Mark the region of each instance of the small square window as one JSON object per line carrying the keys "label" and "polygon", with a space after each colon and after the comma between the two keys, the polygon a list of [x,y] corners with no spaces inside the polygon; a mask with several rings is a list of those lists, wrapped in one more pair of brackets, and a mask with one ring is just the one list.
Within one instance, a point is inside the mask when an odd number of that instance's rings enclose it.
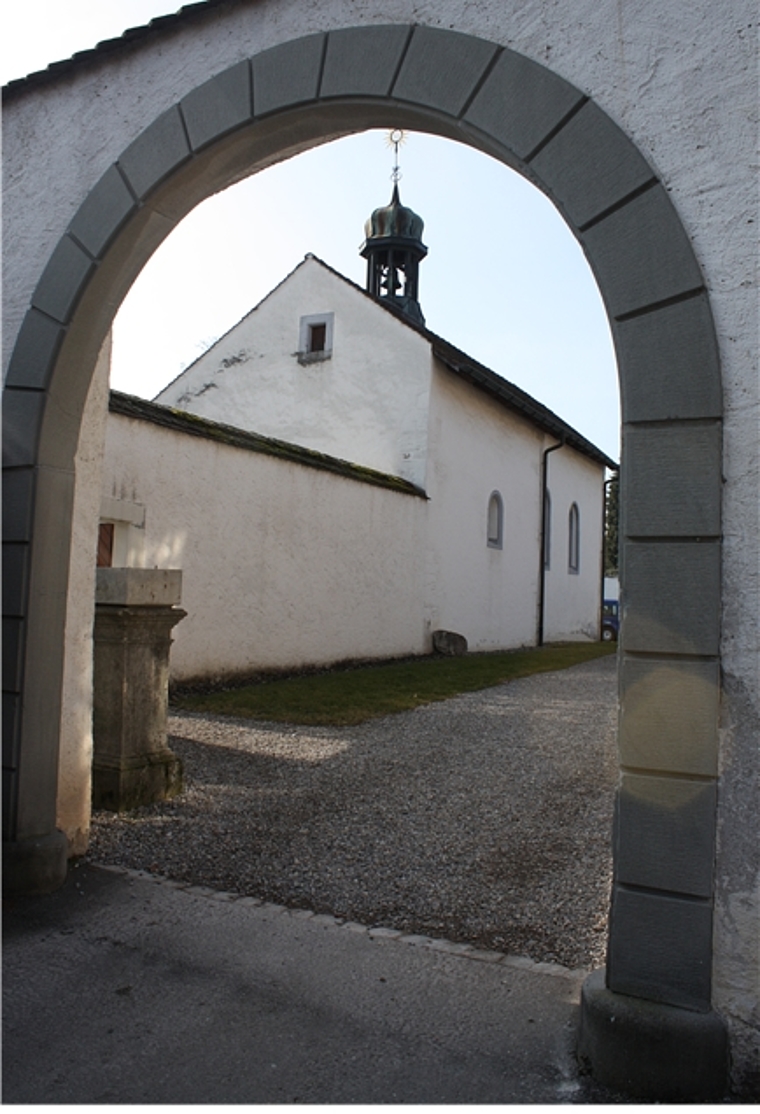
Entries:
{"label": "small square window", "polygon": [[310,325],[308,332],[309,337],[308,344],[308,354],[319,353],[324,353],[326,346],[326,324],[322,322],[317,324]]}
{"label": "small square window", "polygon": [[302,365],[330,358],[332,354],[334,317],[333,313],[304,316],[300,318],[298,360]]}

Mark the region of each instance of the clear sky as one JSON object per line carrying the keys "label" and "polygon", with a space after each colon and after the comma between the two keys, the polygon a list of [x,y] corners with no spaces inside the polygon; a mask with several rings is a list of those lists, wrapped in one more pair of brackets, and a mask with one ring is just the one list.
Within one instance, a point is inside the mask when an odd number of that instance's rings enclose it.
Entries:
{"label": "clear sky", "polygon": [[[420,300],[429,328],[535,396],[614,458],[619,456],[618,388],[613,349],[602,301],[582,252],[551,202],[519,175],[469,147],[413,132],[400,151],[402,201],[423,216],[429,256],[420,267]],[[326,145],[258,174],[201,204],[182,222],[143,269],[114,322],[113,387],[150,398],[247,312],[310,251],[362,286],[366,265],[358,253],[366,217],[390,199],[393,155],[385,132],[368,132]],[[177,0],[28,0],[2,17],[1,77],[4,83],[178,8]]]}

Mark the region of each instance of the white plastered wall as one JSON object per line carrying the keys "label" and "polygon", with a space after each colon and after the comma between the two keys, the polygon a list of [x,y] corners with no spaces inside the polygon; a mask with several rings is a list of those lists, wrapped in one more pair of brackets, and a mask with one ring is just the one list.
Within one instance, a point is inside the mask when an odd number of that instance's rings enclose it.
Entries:
{"label": "white plastered wall", "polygon": [[[545,571],[545,609],[544,636],[546,641],[569,641],[599,638],[602,585],[603,487],[604,469],[566,446],[549,454],[547,486],[551,499],[551,539],[549,567]],[[580,528],[579,563],[577,573],[569,569],[569,513],[573,503],[578,507]],[[544,448],[555,442],[547,441]]]}
{"label": "white plastered wall", "polygon": [[[428,557],[428,619],[431,629],[449,629],[465,635],[472,650],[492,650],[536,643],[539,561],[541,454],[545,439],[540,432],[435,361],[430,410],[428,493],[430,497]],[[598,529],[587,532],[580,576],[572,578],[574,591],[547,637],[588,638],[599,608],[601,538]],[[562,485],[600,522],[602,467],[586,461],[569,448],[557,472],[565,472]],[[504,523],[502,548],[487,545],[487,508],[494,490],[502,497]],[[595,542],[598,548],[595,561],[590,551]],[[595,488],[588,483],[589,476],[597,478]]]}
{"label": "white plastered wall", "polygon": [[[277,438],[402,477],[424,487],[427,426],[427,404],[430,377],[427,341],[316,260],[309,257],[251,312],[155,398],[157,402]],[[333,349],[329,358],[307,363],[298,362],[300,317],[333,313]]]}
{"label": "white plastered wall", "polygon": [[175,680],[232,675],[263,670],[424,652],[420,560],[426,501],[270,456],[171,431],[147,422],[109,414],[103,494],[113,504],[121,498],[145,506],[144,543],[140,566],[183,569],[183,607],[189,614],[174,630],[170,672]]}
{"label": "white plastered wall", "polygon": [[94,616],[97,528],[104,449],[111,345],[110,333],[100,354],[86,402],[75,463],[78,479],[75,491],[72,527],[72,552],[77,559],[72,560],[67,595],[67,616],[60,735],[61,742],[58,774],[57,825],[67,836],[71,854],[82,854],[86,850],[89,836],[92,752],[92,705],[93,659],[92,632]]}

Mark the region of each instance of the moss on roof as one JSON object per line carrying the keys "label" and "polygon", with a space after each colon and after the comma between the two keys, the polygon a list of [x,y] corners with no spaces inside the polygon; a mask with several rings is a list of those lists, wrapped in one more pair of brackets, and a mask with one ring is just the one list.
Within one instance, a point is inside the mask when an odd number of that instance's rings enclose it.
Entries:
{"label": "moss on roof", "polygon": [[246,451],[259,453],[304,466],[330,472],[351,480],[391,490],[401,494],[427,499],[424,489],[401,478],[287,442],[267,437],[119,392],[110,391],[109,409],[112,413],[132,419],[145,421],[179,433],[201,438]]}

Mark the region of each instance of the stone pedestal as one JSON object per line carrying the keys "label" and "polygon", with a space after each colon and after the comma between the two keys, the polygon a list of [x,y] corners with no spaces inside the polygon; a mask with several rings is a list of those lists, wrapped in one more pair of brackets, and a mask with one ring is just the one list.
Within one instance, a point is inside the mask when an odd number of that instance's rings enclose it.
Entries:
{"label": "stone pedestal", "polygon": [[650,1103],[719,1102],[727,1092],[729,1061],[727,1028],[724,1021],[712,1010],[699,1012],[613,992],[607,988],[604,970],[597,970],[588,977],[583,985],[578,1055],[599,1083],[634,1099]]}
{"label": "stone pedestal", "polygon": [[182,763],[167,745],[167,724],[169,657],[172,629],[187,613],[176,606],[181,598],[181,570],[97,569],[96,604],[94,635],[93,784],[93,808],[123,811],[177,795],[182,789]]}

